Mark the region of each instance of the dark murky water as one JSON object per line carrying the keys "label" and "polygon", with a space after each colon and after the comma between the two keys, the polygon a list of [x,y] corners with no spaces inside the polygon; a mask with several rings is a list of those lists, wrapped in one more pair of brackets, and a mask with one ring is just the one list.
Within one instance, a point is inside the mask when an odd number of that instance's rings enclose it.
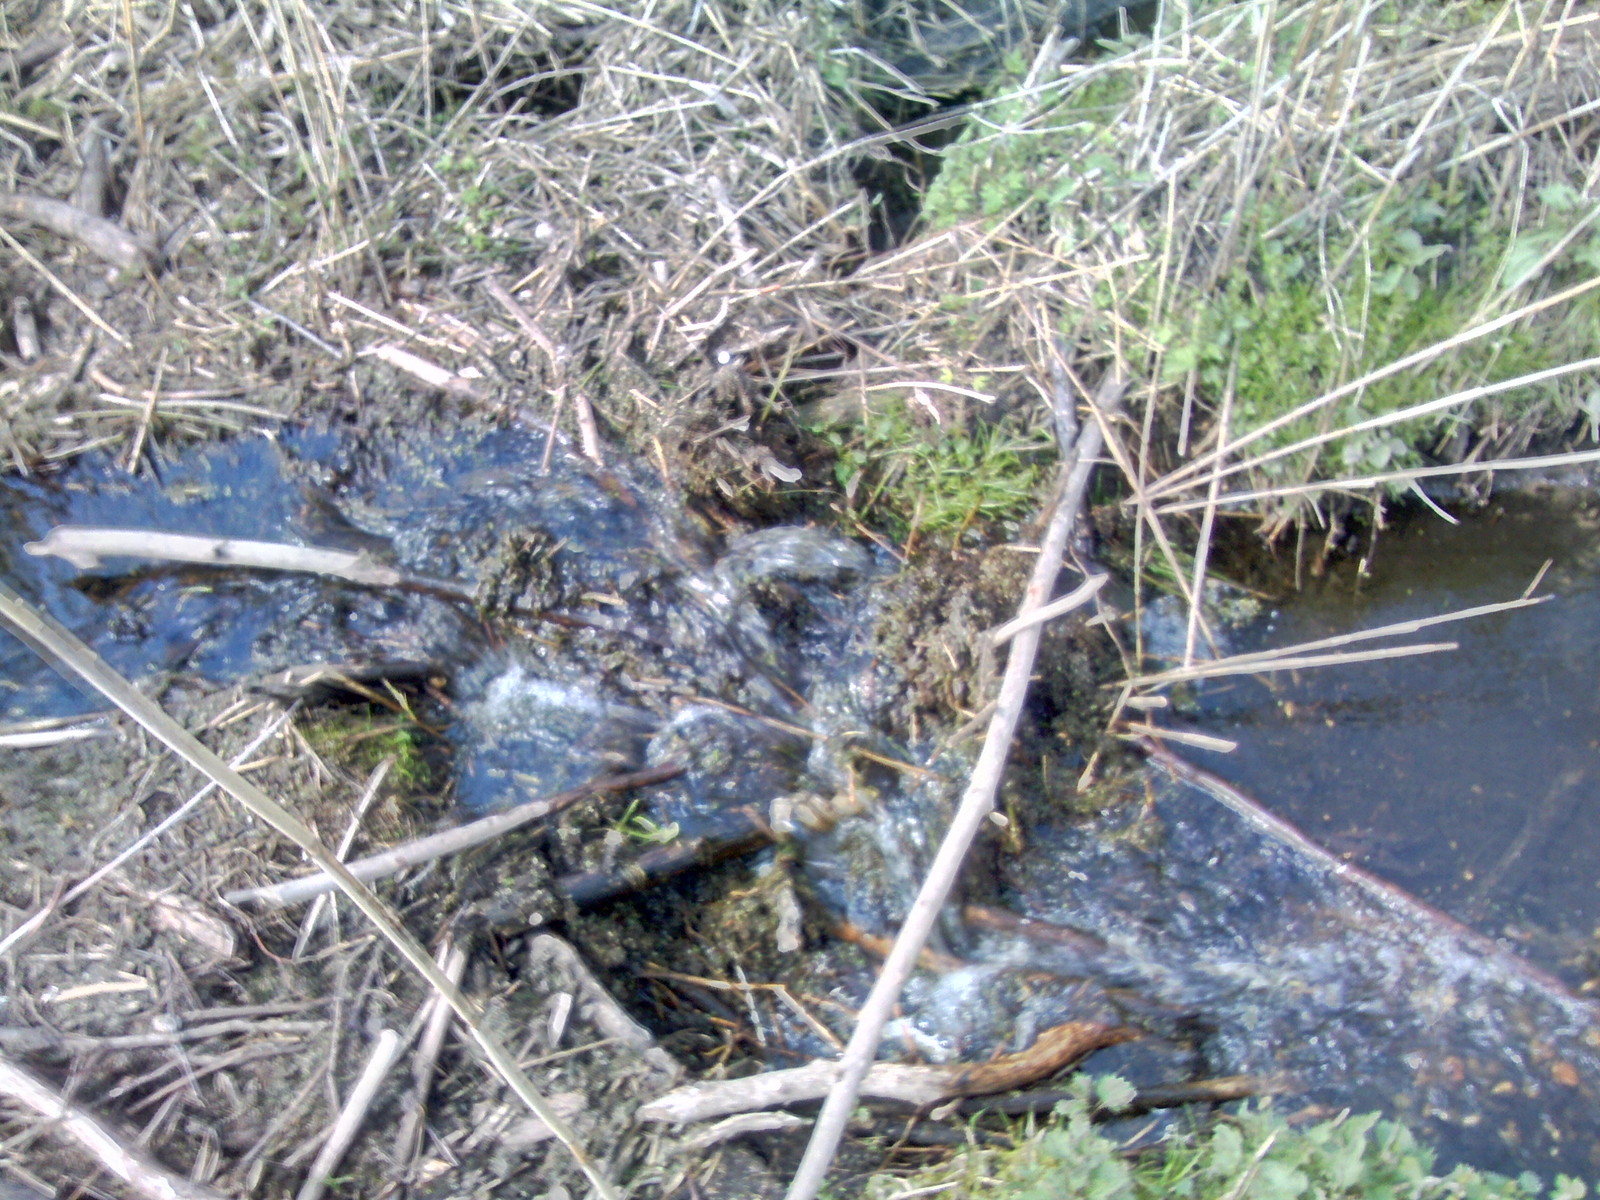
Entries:
{"label": "dark murky water", "polygon": [[1548,561],[1552,564],[1538,591],[1553,598],[1540,606],[1431,629],[1406,641],[1458,641],[1457,652],[1205,685],[1196,725],[1241,743],[1234,755],[1204,756],[1204,764],[1261,798],[1326,846],[1394,881],[1580,986],[1600,967],[1600,873],[1592,848],[1600,842],[1600,696],[1595,665],[1600,622],[1600,506],[1584,492],[1540,497],[1507,495],[1455,527],[1426,514],[1381,537],[1366,579],[1348,567],[1313,585],[1239,640],[1239,650],[1279,646],[1518,597]]}
{"label": "dark murky water", "polygon": [[[51,480],[0,484],[11,541],[0,553],[0,570],[18,590],[69,626],[128,677],[179,671],[226,683],[305,665],[427,664],[453,678],[457,797],[469,809],[493,808],[574,785],[622,762],[665,758],[688,743],[703,758],[719,736],[734,748],[763,747],[766,755],[743,755],[769,789],[790,790],[811,748],[808,738],[774,738],[772,727],[696,701],[698,697],[745,706],[782,720],[802,720],[815,673],[848,690],[849,644],[863,632],[831,585],[874,572],[873,559],[851,543],[799,530],[732,540],[720,563],[646,483],[617,472],[595,473],[563,448],[543,472],[544,434],[511,427],[474,434],[355,446],[317,434],[242,441],[162,467],[159,480],[133,479],[91,461]],[[402,591],[365,589],[314,577],[112,561],[87,574],[58,559],[25,556],[20,547],[59,523],[150,529],[364,550],[412,575],[479,586],[486,578],[517,575],[516,538],[543,546],[537,595],[503,597],[577,618],[578,628],[529,622],[519,637],[485,624],[469,605]],[[1,717],[42,716],[98,709],[9,636],[0,638]],[[684,822],[738,788],[697,768],[673,788],[663,819]]]}
{"label": "dark murky water", "polygon": [[[960,764],[937,763],[945,778],[873,767],[855,751],[914,762],[912,750],[891,743],[870,647],[882,566],[853,544],[813,531],[769,530],[715,546],[626,470],[598,475],[562,449],[542,474],[543,434],[511,428],[384,447],[307,434],[240,443],[164,467],[160,481],[132,481],[91,464],[50,481],[0,485],[13,540],[0,551],[0,572],[135,678],[166,670],[227,681],[311,662],[440,664],[451,676],[457,785],[463,804],[486,808],[567,786],[618,763],[687,758],[689,774],[652,792],[653,816],[691,831],[699,814],[785,795],[850,796],[864,811],[802,836],[811,886],[821,902],[871,933],[892,933],[952,806]],[[1027,852],[1001,866],[1000,889],[1012,912],[1056,925],[1056,938],[951,930],[968,966],[914,980],[891,1040],[935,1058],[1015,1049],[1058,1020],[1131,1014],[1158,1035],[1101,1060],[1147,1083],[1184,1073],[1283,1072],[1306,1101],[1382,1108],[1417,1121],[1453,1157],[1501,1169],[1600,1170],[1600,1063],[1590,1007],[1493,944],[1291,848],[1201,788],[1154,771],[1133,784],[1135,801],[1096,822],[1067,820],[1026,831]],[[1409,540],[1392,537],[1351,613],[1350,588],[1332,582],[1258,635],[1284,640],[1516,594],[1547,556],[1559,560],[1549,585],[1562,600],[1461,632],[1482,639],[1460,655],[1204,692],[1201,724],[1247,743],[1220,767],[1336,847],[1497,934],[1578,983],[1598,892],[1583,860],[1599,777],[1588,648],[1600,583],[1582,539],[1595,517],[1582,503],[1560,513],[1516,502],[1419,560]],[[21,555],[21,543],[69,521],[365,549],[411,573],[470,584],[505,575],[504,596],[531,585],[508,536],[544,546],[533,602],[583,619],[579,628],[526,623],[514,638],[457,602],[304,578],[111,564],[90,587],[68,564]],[[94,708],[9,639],[0,640],[1,713],[32,716]],[[842,997],[868,980],[840,972]]]}

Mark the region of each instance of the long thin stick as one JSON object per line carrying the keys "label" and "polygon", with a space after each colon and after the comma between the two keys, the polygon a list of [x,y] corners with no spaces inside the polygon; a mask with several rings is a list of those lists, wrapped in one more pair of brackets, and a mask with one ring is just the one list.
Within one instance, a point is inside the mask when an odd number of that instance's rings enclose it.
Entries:
{"label": "long thin stick", "polygon": [[[838,1079],[823,1106],[804,1157],[791,1182],[786,1200],[813,1200],[821,1186],[867,1072],[875,1058],[884,1026],[929,936],[980,825],[990,813],[1013,736],[1022,711],[1041,634],[1039,625],[1016,633],[995,709],[980,755],[959,808],[867,1000],[858,1015],[856,1027],[840,1061]],[[1041,553],[1019,609],[1020,617],[1044,605],[1052,588],[1090,476],[1103,443],[1102,420],[1120,401],[1127,382],[1115,369],[1106,378],[1093,402],[1097,420],[1083,429],[1074,447],[1071,472],[1041,545]]]}
{"label": "long thin stick", "polygon": [[[669,763],[622,775],[601,776],[574,789],[544,797],[346,864],[351,876],[366,882],[494,840],[517,828],[552,815],[591,795],[651,785],[678,776],[686,769],[681,764]],[[223,900],[236,905],[255,903],[270,908],[293,905],[337,889],[335,878],[325,872],[272,885],[238,890],[224,894]]]}
{"label": "long thin stick", "polygon": [[373,892],[351,874],[307,825],[260,789],[234,771],[159,706],[139,692],[66,628],[35,609],[8,587],[0,583],[0,617],[18,637],[52,663],[71,669],[186,761],[212,779],[254,815],[298,845],[321,869],[335,877],[339,887],[417,973],[443,997],[463,1022],[491,1068],[554,1133],[605,1200],[621,1200],[618,1192],[582,1147],[571,1128],[534,1087],[515,1060],[483,1025],[480,1012],[440,970],[421,944],[405,930]]}
{"label": "long thin stick", "polygon": [[393,1030],[383,1029],[375,1041],[364,1067],[296,1196],[296,1200],[319,1200],[327,1189],[329,1179],[349,1148],[367,1117],[379,1089],[387,1078],[404,1046],[401,1036]]}
{"label": "long thin stick", "polygon": [[399,571],[374,561],[365,551],[357,553],[269,542],[172,533],[150,530],[71,526],[56,526],[41,540],[23,545],[28,555],[61,557],[81,570],[95,569],[106,557],[138,557],[211,565],[326,574],[367,586],[392,587],[403,582]]}

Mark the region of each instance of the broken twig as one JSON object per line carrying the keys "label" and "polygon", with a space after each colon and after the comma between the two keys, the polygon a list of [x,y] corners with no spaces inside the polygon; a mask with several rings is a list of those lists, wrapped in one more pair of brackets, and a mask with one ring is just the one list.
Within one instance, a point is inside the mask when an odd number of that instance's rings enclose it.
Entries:
{"label": "broken twig", "polygon": [[[521,826],[552,815],[594,794],[646,786],[676,777],[684,771],[682,764],[670,763],[621,775],[603,776],[574,789],[526,803],[462,826],[459,826],[347,864],[348,873],[366,883],[417,865],[491,841]],[[272,908],[300,903],[335,889],[337,885],[330,875],[322,873],[263,887],[243,889],[224,894],[223,900],[238,905],[253,903]]]}
{"label": "broken twig", "polygon": [[379,1088],[387,1077],[403,1047],[402,1038],[394,1030],[384,1029],[379,1033],[363,1070],[328,1134],[327,1138],[308,1171],[305,1181],[297,1193],[296,1200],[319,1200],[325,1191],[329,1180],[364,1122]]}
{"label": "broken twig", "polygon": [[157,531],[76,526],[55,526],[42,540],[25,544],[24,550],[31,555],[60,557],[82,570],[95,569],[107,557],[136,557],[219,566],[306,572],[333,576],[368,586],[395,587],[404,581],[398,570],[377,563],[365,552],[356,553],[259,541],[178,534]]}
{"label": "broken twig", "polygon": [[[1094,1022],[1069,1022],[1043,1031],[1029,1049],[977,1064],[873,1064],[860,1083],[858,1096],[924,1106],[962,1097],[996,1094],[1050,1077],[1095,1050],[1141,1037],[1137,1029]],[[744,1112],[816,1100],[836,1093],[842,1062],[816,1062],[807,1066],[736,1079],[705,1081],[680,1088],[640,1107],[636,1118],[642,1122],[677,1123],[711,1119]]]}

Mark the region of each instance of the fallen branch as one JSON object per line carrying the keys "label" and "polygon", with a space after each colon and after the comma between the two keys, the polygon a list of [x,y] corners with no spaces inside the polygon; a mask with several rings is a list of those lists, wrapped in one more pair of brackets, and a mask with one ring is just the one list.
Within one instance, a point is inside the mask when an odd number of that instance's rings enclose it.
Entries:
{"label": "fallen branch", "polygon": [[[1160,1084],[1138,1089],[1129,1104],[1113,1110],[1096,1106],[1090,1110],[1091,1119],[1097,1121],[1119,1120],[1157,1110],[1203,1104],[1220,1104],[1258,1096],[1283,1094],[1294,1090],[1293,1080],[1283,1076],[1236,1075],[1174,1083]],[[1078,1094],[1068,1090],[1049,1089],[1031,1091],[1014,1095],[963,1101],[958,1110],[965,1116],[986,1112],[1014,1116],[1052,1113],[1059,1104],[1076,1098]]]}
{"label": "fallen branch", "polygon": [[170,1172],[151,1159],[126,1145],[111,1130],[29,1071],[0,1056],[0,1093],[32,1109],[50,1122],[50,1128],[65,1133],[76,1141],[107,1171],[125,1182],[138,1194],[151,1200],[225,1200],[223,1193]]}
{"label": "fallen branch", "polygon": [[[971,842],[992,809],[1006,759],[1025,700],[1040,637],[1038,625],[1020,630],[1015,637],[988,732],[965,794],[881,972],[858,1016],[856,1028],[837,1067],[837,1080],[820,1113],[809,1146],[787,1192],[787,1200],[812,1200],[820,1189],[859,1090],[876,1055],[885,1024],[950,891]],[[1042,542],[1040,554],[1019,610],[1020,618],[1046,605],[1104,437],[1101,423],[1119,403],[1127,385],[1118,371],[1110,371],[1092,403],[1097,419],[1082,430],[1071,450],[1066,481]]]}
{"label": "fallen branch", "polygon": [[21,193],[0,193],[0,220],[33,224],[81,245],[99,257],[120,268],[154,268],[157,264],[157,253],[127,230],[107,219],[85,211],[64,201]]}
{"label": "fallen branch", "polygon": [[[493,840],[517,828],[555,814],[592,795],[650,785],[680,776],[686,768],[674,762],[624,774],[599,777],[576,788],[532,801],[347,864],[349,874],[365,883]],[[267,886],[237,890],[224,894],[223,899],[232,905],[257,904],[271,909],[304,902],[339,887],[330,875],[322,873]]]}
{"label": "fallen branch", "polygon": [[[1054,1075],[1095,1050],[1142,1037],[1137,1029],[1094,1022],[1069,1022],[1043,1031],[1029,1049],[977,1064],[873,1064],[858,1085],[857,1095],[873,1099],[895,1101],[920,1107],[972,1096],[990,1095],[1019,1088]],[[837,1094],[843,1062],[821,1062],[794,1069],[773,1071],[737,1079],[702,1082],[680,1088],[640,1107],[636,1116],[641,1122],[686,1123],[817,1100]]]}

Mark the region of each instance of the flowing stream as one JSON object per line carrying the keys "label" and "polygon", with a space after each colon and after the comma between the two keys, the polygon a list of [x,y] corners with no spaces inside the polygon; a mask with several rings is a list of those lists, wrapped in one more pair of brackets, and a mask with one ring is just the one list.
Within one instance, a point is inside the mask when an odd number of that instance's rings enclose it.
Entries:
{"label": "flowing stream", "polygon": [[[1459,527],[1387,535],[1370,579],[1331,578],[1240,638],[1265,645],[1517,595],[1548,558],[1553,603],[1460,629],[1459,653],[1200,691],[1185,719],[1241,742],[1238,754],[1206,764],[1332,848],[1331,855],[1254,810],[1220,778],[1157,764],[1121,784],[1124,800],[1096,816],[1069,812],[1070,795],[1035,797],[1017,850],[979,854],[968,889],[993,902],[950,916],[939,947],[958,960],[913,981],[889,1049],[973,1060],[1026,1044],[1036,1031],[1067,1019],[1135,1020],[1152,1035],[1094,1060],[1141,1083],[1246,1072],[1274,1078],[1294,1105],[1379,1107],[1417,1123],[1451,1158],[1499,1169],[1600,1173],[1600,1064],[1593,1007],[1572,990],[1588,983],[1600,890],[1589,862],[1600,783],[1591,642],[1600,621],[1594,504],[1566,497],[1508,500]],[[562,446],[543,470],[544,433],[512,427],[383,445],[313,431],[243,440],[164,464],[154,481],[88,461],[53,478],[0,484],[14,540],[0,551],[6,580],[82,634],[125,675],[255,679],[310,662],[448,674],[453,775],[460,804],[479,811],[560,789],[622,764],[685,760],[688,774],[649,793],[650,818],[685,832],[731,806],[847,796],[852,802],[798,833],[808,889],[822,907],[870,934],[892,934],[964,779],[965,765],[897,741],[871,633],[894,572],[879,555],[829,533],[786,527],[716,541],[672,508],[649,478],[590,469]],[[469,605],[422,593],[368,590],[320,579],[117,563],[89,573],[20,550],[57,523],[116,525],[363,549],[418,576],[463,582],[500,609],[558,611],[568,622],[487,620]],[[0,642],[7,719],[94,709],[17,642]],[[834,972],[836,999],[858,1004],[870,979],[857,961]],[[1346,867],[1343,854],[1411,891],[1420,901]],[[796,1023],[792,1046],[813,1053],[822,1045]]]}

